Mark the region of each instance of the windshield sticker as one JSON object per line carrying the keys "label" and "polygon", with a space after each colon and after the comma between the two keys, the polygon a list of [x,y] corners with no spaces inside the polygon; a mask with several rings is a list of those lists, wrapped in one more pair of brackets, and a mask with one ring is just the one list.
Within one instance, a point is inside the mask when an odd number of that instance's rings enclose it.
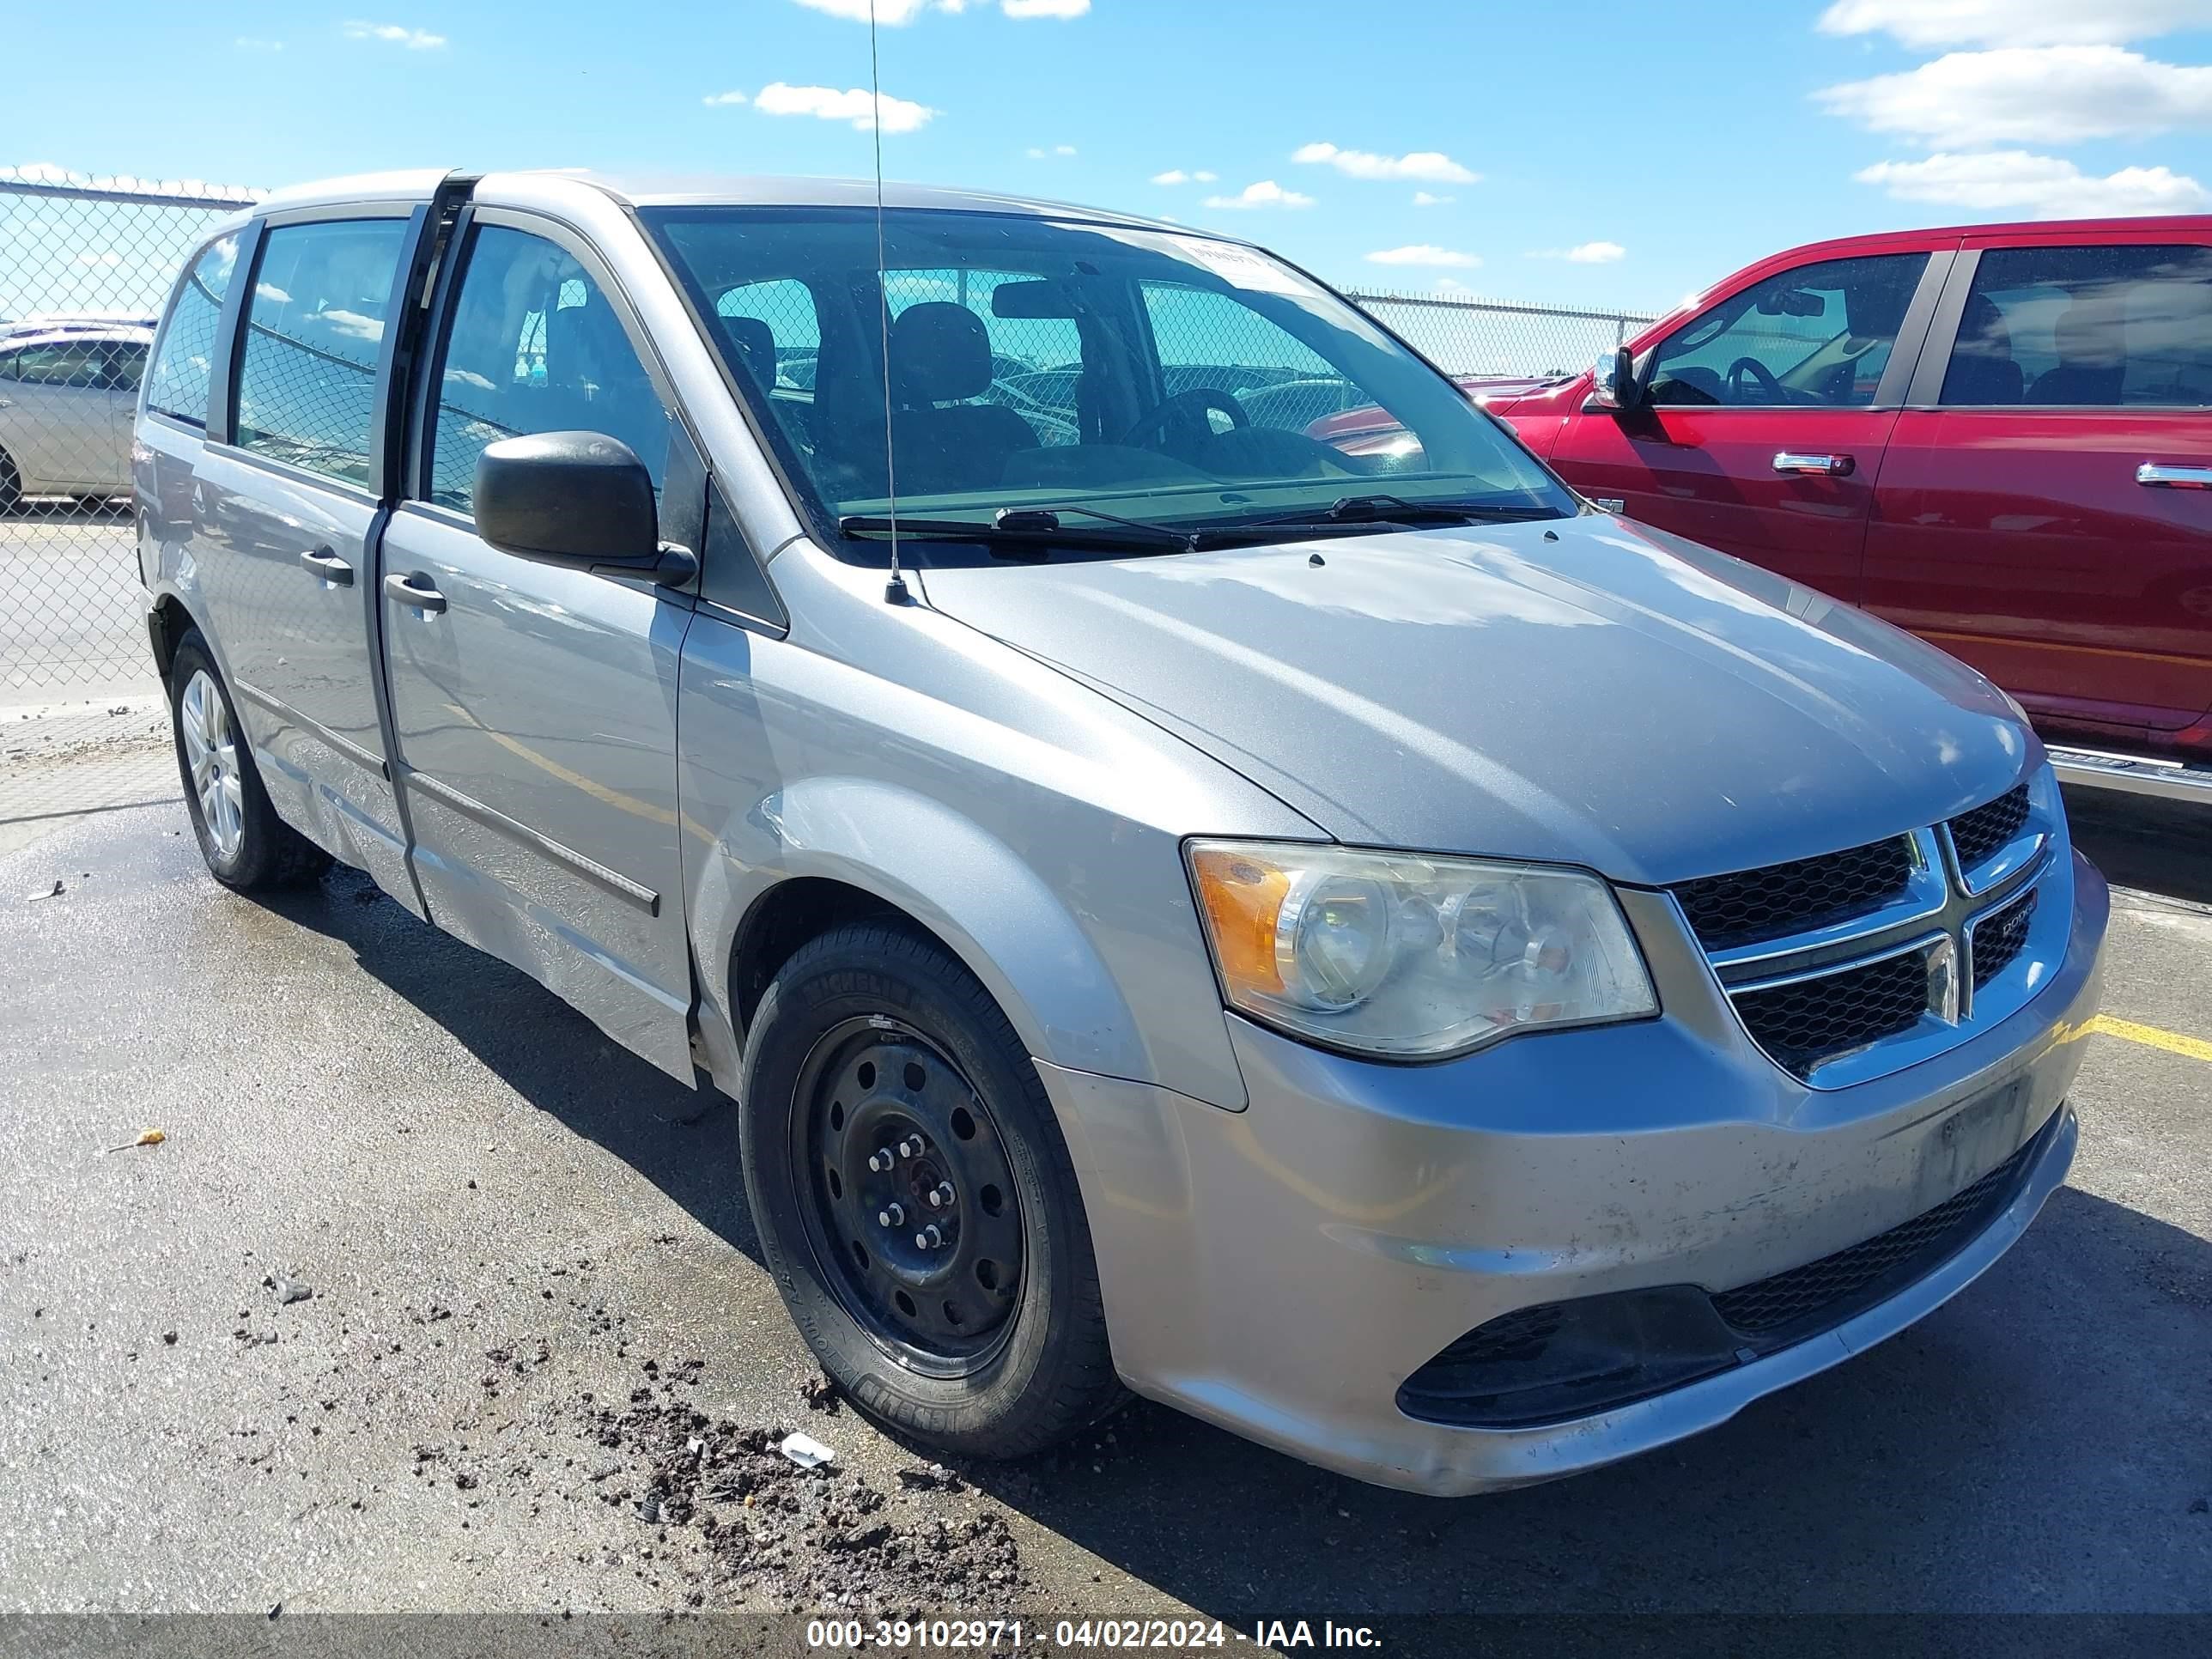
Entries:
{"label": "windshield sticker", "polygon": [[1194,237],[1172,236],[1166,239],[1180,254],[1238,288],[1301,298],[1314,298],[1319,290],[1296,272],[1256,250],[1234,244]]}

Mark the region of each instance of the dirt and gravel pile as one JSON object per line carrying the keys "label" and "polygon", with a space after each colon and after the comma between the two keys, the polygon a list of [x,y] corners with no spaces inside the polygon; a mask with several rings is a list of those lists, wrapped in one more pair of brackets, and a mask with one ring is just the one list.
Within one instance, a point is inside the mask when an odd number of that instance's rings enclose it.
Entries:
{"label": "dirt and gravel pile", "polygon": [[805,1469],[778,1449],[786,1431],[716,1419],[674,1395],[685,1379],[679,1376],[635,1391],[626,1407],[586,1406],[582,1416],[599,1444],[620,1460],[611,1473],[595,1469],[602,1503],[622,1507],[665,1543],[695,1534],[701,1550],[665,1552],[696,1577],[690,1605],[771,1604],[795,1611],[848,1608],[895,1617],[984,1602],[1003,1607],[1030,1589],[1016,1540],[1001,1515],[981,1504],[959,1475],[936,1464],[898,1472],[894,1492],[831,1464]]}

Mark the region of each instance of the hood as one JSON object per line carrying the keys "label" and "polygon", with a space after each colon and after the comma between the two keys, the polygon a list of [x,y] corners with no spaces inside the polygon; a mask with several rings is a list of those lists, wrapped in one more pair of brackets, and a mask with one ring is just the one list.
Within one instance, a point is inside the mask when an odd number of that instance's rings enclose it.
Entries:
{"label": "hood", "polygon": [[1944,818],[2009,788],[2040,750],[1996,690],[1971,670],[1901,631],[1778,576],[1674,538],[1596,514],[1480,529],[1407,532],[1187,556],[927,571],[929,604],[1091,684],[1248,776],[1342,842],[1580,864],[1625,882],[1657,884],[1839,849]]}

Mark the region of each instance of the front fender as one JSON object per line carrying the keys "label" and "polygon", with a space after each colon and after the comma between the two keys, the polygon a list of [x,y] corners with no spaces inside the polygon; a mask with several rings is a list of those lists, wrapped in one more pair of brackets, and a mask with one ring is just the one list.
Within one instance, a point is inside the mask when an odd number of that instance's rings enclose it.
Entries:
{"label": "front fender", "polygon": [[[728,969],[739,928],[756,904],[782,881],[809,877],[833,879],[872,895],[930,928],[959,957],[997,1000],[1032,1055],[1071,1069],[1150,1080],[1162,1069],[1161,1057],[1147,1051],[1134,1013],[1091,939],[1065,903],[1011,846],[940,802],[892,782],[853,776],[823,776],[795,781],[723,824],[693,882],[691,926],[702,969],[702,991],[727,1033],[737,1030]],[[1219,1103],[1242,1105],[1241,1079],[1234,1098]]]}

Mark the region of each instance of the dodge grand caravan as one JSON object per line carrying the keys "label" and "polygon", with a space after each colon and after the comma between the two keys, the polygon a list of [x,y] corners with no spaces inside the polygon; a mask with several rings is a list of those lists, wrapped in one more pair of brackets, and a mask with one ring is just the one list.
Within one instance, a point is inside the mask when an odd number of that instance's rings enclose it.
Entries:
{"label": "dodge grand caravan", "polygon": [[[569,174],[382,175],[282,193],[219,228],[179,280],[149,365],[134,450],[139,557],[194,830],[216,879],[249,890],[355,864],[412,913],[532,975],[653,1064],[738,1100],[748,1201],[779,1290],[830,1376],[869,1413],[950,1451],[1017,1455],[1075,1430],[1133,1389],[1342,1472],[1440,1494],[1500,1487],[1588,1468],[1693,1433],[1906,1326],[1961,1289],[2015,1241],[2069,1166],[2078,1130],[2065,1099],[2095,1001],[2106,887],[2071,846],[2051,768],[2019,708],[1978,675],[1907,635],[1763,570],[1593,510],[1386,330],[1263,250],[1158,222],[993,197],[757,179],[664,193]],[[1314,441],[1284,385],[1346,380],[1419,441],[1368,459]]]}

